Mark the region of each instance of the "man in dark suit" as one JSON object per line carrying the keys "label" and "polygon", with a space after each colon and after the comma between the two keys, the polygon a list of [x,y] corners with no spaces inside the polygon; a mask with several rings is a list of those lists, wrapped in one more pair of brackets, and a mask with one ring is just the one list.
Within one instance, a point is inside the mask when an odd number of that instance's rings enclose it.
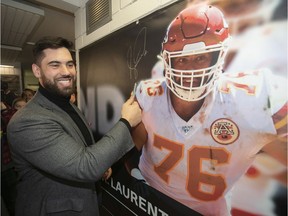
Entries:
{"label": "man in dark suit", "polygon": [[34,74],[39,80],[39,90],[26,106],[15,114],[8,125],[8,138],[11,144],[12,155],[20,178],[16,203],[16,216],[69,215],[76,215],[95,216],[99,215],[95,185],[95,181],[99,180],[108,168],[126,153],[134,147],[130,133],[130,129],[138,124],[141,120],[141,111],[133,95],[124,103],[121,113],[121,119],[102,139],[95,143],[92,133],[80,110],[73,104],[68,101],[75,88],[76,68],[69,49],[73,44],[62,38],[44,38],[37,42],[33,51],[35,59],[32,68]]}

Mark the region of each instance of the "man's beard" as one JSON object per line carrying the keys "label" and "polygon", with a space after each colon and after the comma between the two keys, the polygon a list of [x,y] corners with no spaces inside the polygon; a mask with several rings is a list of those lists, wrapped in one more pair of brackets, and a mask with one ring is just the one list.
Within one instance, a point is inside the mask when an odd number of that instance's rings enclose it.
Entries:
{"label": "man's beard", "polygon": [[54,82],[52,82],[49,80],[44,76],[42,76],[43,86],[44,88],[53,94],[63,97],[70,97],[73,92],[74,94],[75,90],[75,83],[74,76],[70,76],[70,77],[73,81],[72,86],[61,89],[57,86],[57,80],[56,82],[54,78]]}

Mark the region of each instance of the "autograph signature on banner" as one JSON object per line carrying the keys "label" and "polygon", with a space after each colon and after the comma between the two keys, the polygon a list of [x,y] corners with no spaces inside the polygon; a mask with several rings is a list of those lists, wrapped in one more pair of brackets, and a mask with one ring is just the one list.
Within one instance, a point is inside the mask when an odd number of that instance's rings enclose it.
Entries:
{"label": "autograph signature on banner", "polygon": [[130,46],[127,52],[127,64],[129,69],[130,79],[132,79],[137,80],[138,76],[137,66],[140,62],[143,57],[147,54],[146,45],[146,41],[147,29],[148,28],[144,27],[139,31],[133,45],[134,46]]}

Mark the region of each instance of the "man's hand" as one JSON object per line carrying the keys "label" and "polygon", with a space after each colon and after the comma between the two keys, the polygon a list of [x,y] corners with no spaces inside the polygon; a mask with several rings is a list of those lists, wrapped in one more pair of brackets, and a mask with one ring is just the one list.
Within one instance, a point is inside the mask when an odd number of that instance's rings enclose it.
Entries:
{"label": "man's hand", "polygon": [[111,177],[112,173],[112,168],[110,168],[103,174],[102,179],[104,181],[106,181]]}
{"label": "man's hand", "polygon": [[135,101],[135,96],[133,95],[131,95],[129,99],[123,104],[121,114],[122,118],[126,119],[130,124],[132,128],[138,125],[141,121],[141,110],[139,106],[138,102]]}

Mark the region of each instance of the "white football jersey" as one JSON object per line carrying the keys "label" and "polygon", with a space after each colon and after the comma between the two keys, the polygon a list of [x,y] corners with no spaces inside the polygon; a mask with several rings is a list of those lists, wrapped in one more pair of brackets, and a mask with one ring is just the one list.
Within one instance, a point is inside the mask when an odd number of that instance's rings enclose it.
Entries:
{"label": "white football jersey", "polygon": [[[200,110],[187,122],[180,118],[173,109],[166,84],[164,78],[141,81],[137,88],[136,95],[138,102],[143,110],[142,119],[148,134],[148,141],[142,150],[139,167],[145,179],[151,186],[170,197],[204,215],[230,215],[230,208],[225,198],[233,185],[250,166],[255,156],[263,146],[275,138],[277,133],[271,116],[286,103],[286,92],[281,92],[276,80],[275,84],[269,71],[252,71],[248,73],[230,74],[222,74],[217,83],[213,92],[207,96]],[[270,95],[273,89],[279,92],[275,95]]]}

